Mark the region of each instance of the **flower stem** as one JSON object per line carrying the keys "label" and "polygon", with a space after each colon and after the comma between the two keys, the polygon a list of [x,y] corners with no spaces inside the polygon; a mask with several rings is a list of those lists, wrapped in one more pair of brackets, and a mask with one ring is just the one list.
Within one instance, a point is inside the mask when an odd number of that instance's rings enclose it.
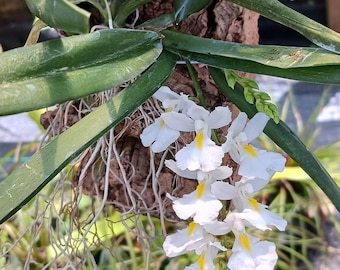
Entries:
{"label": "flower stem", "polygon": [[193,82],[194,89],[195,91],[200,104],[206,109],[207,109],[207,105],[203,96],[203,93],[198,81],[198,79],[195,71],[192,65],[189,60],[186,59],[185,61],[186,63],[187,69],[188,67],[189,74]]}

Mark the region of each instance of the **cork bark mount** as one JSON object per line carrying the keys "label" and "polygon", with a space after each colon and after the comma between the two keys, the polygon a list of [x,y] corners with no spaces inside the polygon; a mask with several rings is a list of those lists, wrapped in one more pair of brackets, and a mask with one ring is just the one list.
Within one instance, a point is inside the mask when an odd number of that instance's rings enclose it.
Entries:
{"label": "cork bark mount", "polygon": [[[108,136],[84,154],[73,180],[73,184],[76,190],[80,190],[87,195],[103,197],[106,182],[108,186],[107,202],[113,205],[119,211],[137,214],[149,214],[153,216],[165,218],[169,220],[178,220],[172,209],[171,202],[166,195],[168,193],[177,197],[181,197],[193,191],[197,184],[196,180],[187,180],[177,176],[161,164],[166,159],[174,159],[175,150],[192,140],[194,134],[182,134],[179,141],[165,153],[153,154],[150,149],[142,146],[139,136],[145,126],[151,123],[151,119],[159,116],[159,102],[153,99],[139,109],[122,123],[115,127],[114,132],[115,138],[114,147],[116,155],[112,155],[110,163],[106,162],[108,154]],[[210,6],[198,13],[194,14],[178,25],[179,31],[197,36],[241,43],[258,44],[257,14],[225,1],[212,1]],[[198,79],[208,106],[211,110],[217,106],[229,106],[233,112],[234,118],[238,110],[220,94],[210,77],[205,66],[201,65],[195,65]],[[192,82],[185,66],[179,65],[166,83],[174,91],[194,95]],[[172,1],[161,1],[157,0],[145,5],[140,11],[139,22],[143,22],[159,15],[172,11]],[[237,166],[226,155],[224,163],[235,168],[234,176],[237,177]],[[73,111],[79,115],[80,103],[75,101]],[[45,128],[51,122],[47,120],[54,115],[44,115]],[[110,165],[110,173],[105,177],[106,165]],[[68,123],[77,118],[71,115],[66,116],[71,119]]]}

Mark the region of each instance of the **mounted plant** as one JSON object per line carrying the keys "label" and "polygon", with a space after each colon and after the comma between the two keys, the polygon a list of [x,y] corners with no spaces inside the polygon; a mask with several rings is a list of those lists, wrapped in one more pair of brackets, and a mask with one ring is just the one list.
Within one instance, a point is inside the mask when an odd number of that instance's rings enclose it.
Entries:
{"label": "mounted plant", "polygon": [[[227,1],[187,1],[175,0],[168,11],[147,19],[139,13],[153,3],[144,0],[106,1],[26,0],[31,12],[49,26],[61,31],[63,38],[9,51],[0,55],[0,116],[43,108],[59,104],[57,109],[43,115],[41,120],[52,139],[26,162],[0,183],[0,218],[3,223],[12,216],[65,168],[71,169],[74,195],[68,202],[74,210],[73,217],[78,210],[83,193],[101,199],[100,206],[93,213],[80,240],[86,256],[90,251],[86,238],[108,204],[122,212],[122,219],[144,213],[153,227],[151,216],[160,218],[165,235],[164,220],[177,221],[181,218],[190,222],[187,228],[167,237],[164,243],[165,254],[171,257],[194,251],[199,255],[198,261],[187,269],[214,269],[213,260],[219,251],[232,251],[228,264],[229,269],[253,269],[257,265],[273,268],[277,259],[274,244],[249,235],[244,227],[268,230],[273,225],[283,231],[287,223],[250,197],[252,193],[264,186],[275,172],[283,169],[286,161],[281,155],[254,148],[250,143],[263,131],[315,181],[339,210],[340,206],[340,189],[320,163],[293,132],[279,118],[276,107],[269,98],[253,81],[244,78],[234,71],[269,75],[305,81],[339,85],[340,49],[340,35],[325,27],[291,10],[275,0],[231,1],[295,29],[322,48],[306,48],[248,45],[201,37],[203,30],[191,35],[180,31],[194,22],[189,19],[218,14],[215,9],[225,5],[239,9]],[[193,83],[185,89],[176,86],[176,79],[171,80],[176,64],[186,64],[176,69],[178,75],[183,69]],[[71,252],[69,262],[79,263],[79,258],[66,248],[64,252]],[[180,233],[192,238],[190,244],[181,242]],[[136,222],[137,235],[143,239],[142,226]],[[206,24],[205,35],[210,28],[219,28],[216,24]],[[220,242],[221,236],[232,231],[234,236],[226,237]],[[35,41],[33,28],[28,45]],[[213,85],[215,92],[208,92],[206,85]],[[204,81],[198,74],[200,69],[205,71]],[[71,218],[69,229],[76,224]],[[76,225],[80,228],[86,223],[80,222]],[[151,267],[147,258],[145,268]]]}

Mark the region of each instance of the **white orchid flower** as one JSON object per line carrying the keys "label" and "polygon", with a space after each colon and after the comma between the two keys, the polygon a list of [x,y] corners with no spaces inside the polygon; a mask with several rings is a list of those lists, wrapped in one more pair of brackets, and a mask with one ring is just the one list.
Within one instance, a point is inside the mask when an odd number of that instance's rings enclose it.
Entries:
{"label": "white orchid flower", "polygon": [[212,194],[210,190],[211,186],[210,183],[201,182],[197,187],[196,190],[189,194],[185,194],[182,198],[177,198],[172,196],[168,194],[167,195],[173,202],[173,208],[177,216],[182,219],[185,220],[192,217],[195,222],[201,224],[209,223],[216,219],[219,214],[219,212],[222,208],[222,203]]}
{"label": "white orchid flower", "polygon": [[189,99],[189,96],[182,93],[178,94],[170,89],[170,88],[166,86],[161,86],[156,92],[153,96],[154,97],[162,102],[162,104],[163,108],[167,111],[173,111],[177,112],[181,111],[184,113],[192,106],[198,106],[193,101]]}
{"label": "white orchid flower", "polygon": [[192,171],[187,169],[183,170],[179,169],[176,164],[177,163],[173,160],[166,160],[165,163],[166,166],[178,175],[185,178],[198,180],[199,183],[203,181],[205,181],[211,183],[215,182],[217,180],[222,180],[227,178],[231,176],[233,171],[231,167],[225,166],[221,166],[217,168],[214,170],[206,172],[200,170],[196,170]]}
{"label": "white orchid flower", "polygon": [[187,228],[179,230],[175,233],[167,236],[163,244],[163,248],[165,252],[168,257],[173,257],[181,255],[201,248],[209,243],[214,241],[214,237],[206,232],[202,226],[194,222],[190,222]]}
{"label": "white orchid flower", "polygon": [[218,251],[223,250],[221,251],[226,251],[226,248],[221,245],[220,242],[210,242],[210,243],[202,247],[202,251],[200,251],[198,259],[195,263],[185,268],[185,270],[214,270],[215,266],[213,261],[216,257],[218,253]]}
{"label": "white orchid flower", "polygon": [[224,153],[221,147],[216,145],[210,138],[208,134],[209,129],[207,125],[204,121],[200,120],[195,120],[195,126],[196,136],[193,142],[184,147],[175,155],[177,167],[182,170],[188,169],[193,171],[200,170],[206,172],[214,170],[218,168],[221,164]]}
{"label": "white orchid flower", "polygon": [[225,153],[229,153],[233,160],[240,165],[238,173],[243,176],[254,176],[269,180],[274,172],[281,171],[283,170],[286,162],[285,158],[280,154],[257,149],[253,146],[249,144],[261,134],[269,118],[265,113],[257,113],[251,120],[247,122],[247,115],[241,111],[238,116],[231,125],[226,136],[227,140],[222,146]]}

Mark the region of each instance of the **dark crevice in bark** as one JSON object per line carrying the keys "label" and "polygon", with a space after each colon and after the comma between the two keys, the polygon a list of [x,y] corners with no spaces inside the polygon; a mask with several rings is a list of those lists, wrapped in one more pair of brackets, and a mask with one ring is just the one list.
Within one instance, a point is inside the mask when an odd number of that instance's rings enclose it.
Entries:
{"label": "dark crevice in bark", "polygon": [[207,14],[208,19],[207,23],[208,29],[207,36],[211,36],[211,33],[214,33],[216,30],[217,24],[215,15],[214,10],[216,6],[219,1],[217,0],[213,0],[211,4],[206,8],[208,16]]}

